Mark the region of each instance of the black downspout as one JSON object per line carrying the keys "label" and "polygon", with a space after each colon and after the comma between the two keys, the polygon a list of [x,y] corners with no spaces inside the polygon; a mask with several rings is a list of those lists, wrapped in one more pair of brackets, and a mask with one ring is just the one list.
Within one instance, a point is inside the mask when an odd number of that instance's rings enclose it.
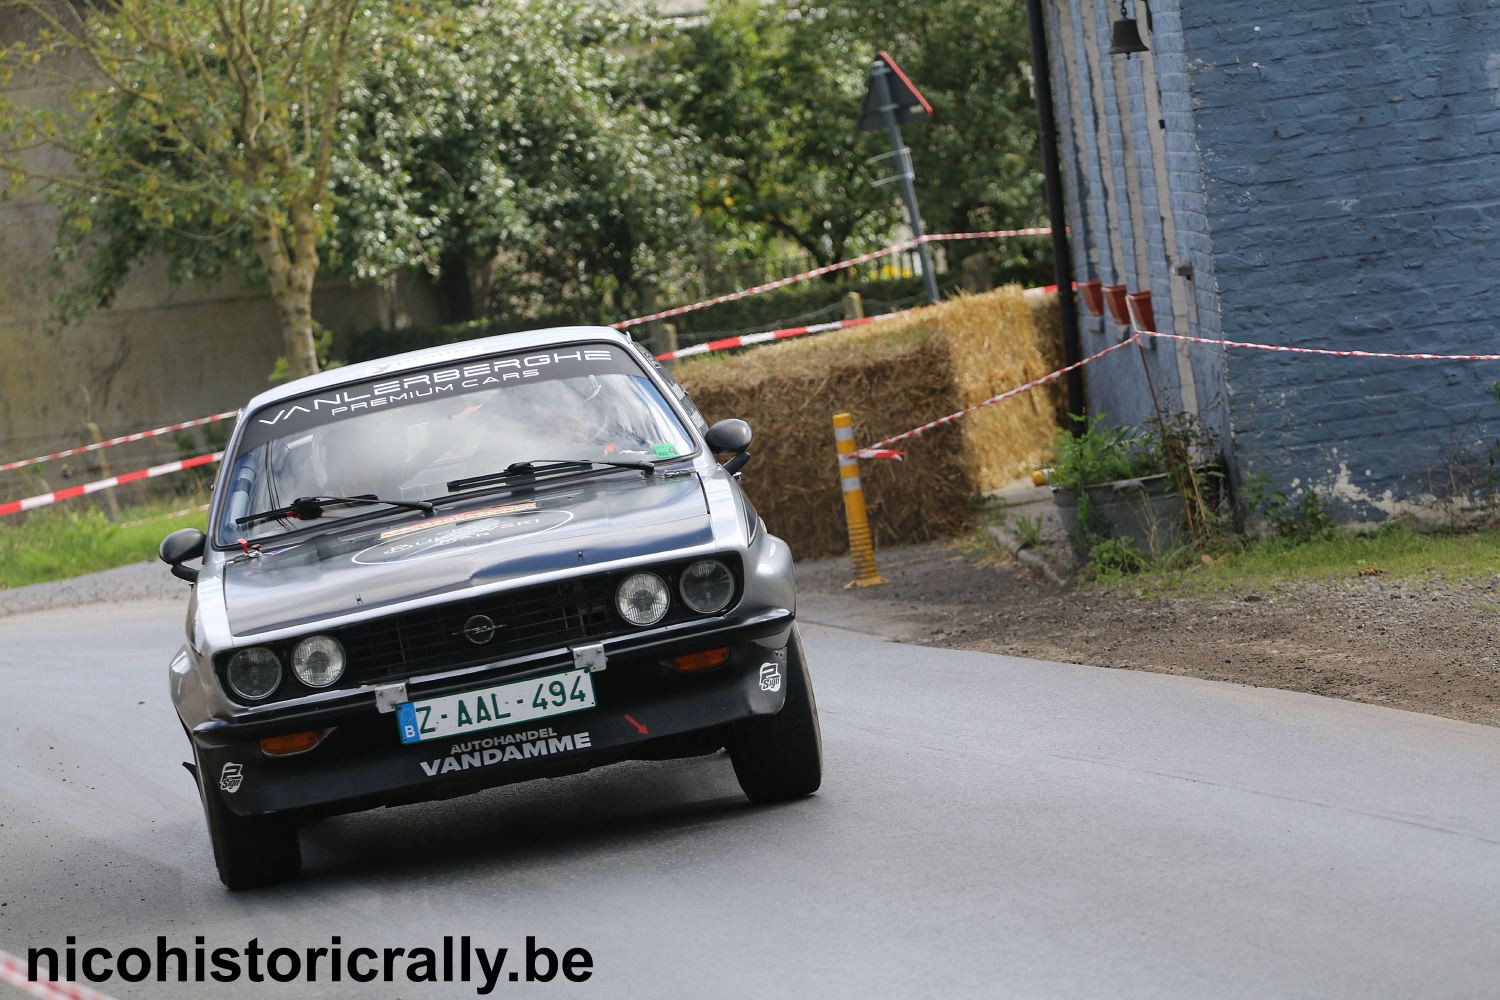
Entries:
{"label": "black downspout", "polygon": [[[1038,136],[1044,168],[1044,188],[1050,222],[1065,364],[1074,364],[1082,358],[1075,295],[1073,291],[1073,266],[1067,229],[1057,148],[1053,96],[1041,0],[1027,0],[1026,8],[1029,25],[1034,89],[1038,118]],[[1073,414],[1086,415],[1086,401],[1081,369],[1075,369],[1065,376],[1068,412]],[[1072,430],[1081,434],[1084,424],[1075,421]]]}

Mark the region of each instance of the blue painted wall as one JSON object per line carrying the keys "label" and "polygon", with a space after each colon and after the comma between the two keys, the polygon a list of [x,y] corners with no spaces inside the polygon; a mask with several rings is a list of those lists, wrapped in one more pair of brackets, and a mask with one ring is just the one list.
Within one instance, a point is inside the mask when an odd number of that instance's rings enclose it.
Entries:
{"label": "blue painted wall", "polygon": [[[1181,0],[1160,0],[1152,6],[1154,32],[1150,38],[1161,112],[1160,124],[1166,155],[1166,172],[1177,241],[1167,266],[1187,265],[1191,270],[1185,284],[1189,312],[1161,329],[1215,340],[1223,338],[1215,260],[1209,222],[1203,167],[1196,137],[1195,106],[1181,24]],[[1232,468],[1236,468],[1231,420],[1227,357],[1222,350],[1196,345],[1186,348],[1196,385],[1200,418],[1224,450]]]}
{"label": "blue painted wall", "polygon": [[[1445,353],[1493,351],[1500,342],[1500,242],[1494,238],[1500,207],[1500,10],[1485,2],[1301,2],[1189,4],[1181,22],[1197,106],[1198,142],[1208,168],[1206,188],[1225,336],[1284,344]],[[1401,502],[1441,489],[1459,453],[1484,451],[1499,429],[1500,410],[1486,390],[1500,373],[1495,366],[1288,358],[1242,351],[1231,356],[1232,418],[1241,465],[1285,484],[1333,488],[1359,518],[1401,511]]]}
{"label": "blue painted wall", "polygon": [[[1053,76],[1103,58],[1105,94],[1070,92],[1066,100],[1109,119],[1109,149],[1099,150],[1092,128],[1070,137],[1078,180],[1069,185],[1071,214],[1087,213],[1087,252],[1078,254],[1080,277],[1126,275],[1131,288],[1151,287],[1161,327],[1214,338],[1387,351],[1480,352],[1500,350],[1500,10],[1486,0],[1193,0],[1155,0],[1150,44],[1156,79],[1142,79],[1140,59],[1132,59],[1129,118],[1122,122],[1104,49],[1115,5],[1087,0],[1053,0]],[[1191,357],[1205,422],[1232,431],[1232,453],[1239,475],[1264,473],[1279,487],[1329,491],[1350,518],[1371,519],[1423,505],[1487,469],[1488,450],[1500,431],[1500,408],[1488,391],[1500,365],[1321,359],[1201,347]],[[1151,174],[1142,87],[1159,92],[1176,247],[1168,247],[1153,223],[1161,212]],[[1125,171],[1135,170],[1151,262],[1144,276],[1131,260],[1113,260],[1102,224],[1130,226]],[[1131,421],[1142,417],[1140,395],[1110,358],[1089,377],[1090,404]],[[1187,317],[1170,315],[1168,267],[1181,261],[1192,264],[1194,308]],[[1176,383],[1176,369],[1165,344],[1156,349],[1158,385]],[[1128,164],[1118,143],[1122,127],[1141,137]],[[1078,24],[1090,17],[1098,49],[1085,52]],[[1085,350],[1103,343],[1099,321],[1086,321]],[[1059,126],[1071,130],[1075,118],[1059,94]]]}
{"label": "blue painted wall", "polygon": [[[1171,320],[1169,265],[1163,252],[1161,212],[1156,200],[1139,65],[1126,67],[1126,95],[1122,101],[1112,62],[1101,54],[1100,39],[1106,47],[1110,21],[1108,9],[1082,0],[1066,0],[1050,6],[1048,30],[1059,130],[1066,134],[1059,144],[1065,170],[1073,174],[1064,183],[1075,251],[1075,276],[1079,282],[1098,277],[1104,285],[1123,283],[1131,290],[1152,289],[1160,325]],[[1114,422],[1140,422],[1153,412],[1142,368],[1142,355],[1133,349],[1117,352],[1084,370],[1090,409]],[[1156,348],[1143,352],[1165,409],[1181,409],[1176,362],[1169,352]],[[1130,331],[1106,315],[1097,318],[1080,309],[1081,348],[1088,355],[1120,341]],[[1140,202],[1141,234],[1147,249],[1145,274],[1138,261],[1136,223],[1132,209],[1132,191]],[[1121,105],[1132,108],[1130,120],[1121,121]]]}
{"label": "blue painted wall", "polygon": [[[1098,278],[1106,285],[1123,282],[1131,290],[1151,290],[1159,329],[1217,336],[1212,262],[1207,252],[1202,188],[1195,145],[1163,132],[1160,165],[1151,132],[1161,126],[1148,111],[1147,87],[1161,98],[1161,120],[1191,135],[1191,101],[1181,44],[1153,50],[1156,78],[1149,76],[1144,59],[1117,62],[1104,54],[1116,5],[1077,0],[1058,0],[1048,6],[1048,32],[1069,218],[1072,229],[1077,280]],[[1133,349],[1113,355],[1084,370],[1091,410],[1115,422],[1141,422],[1154,412],[1140,354]],[[1212,351],[1189,356],[1200,417],[1228,448],[1229,423],[1222,360]],[[1164,410],[1175,413],[1186,408],[1176,347],[1149,340],[1144,356]],[[1085,354],[1116,343],[1130,331],[1108,318],[1082,313],[1081,338]],[[1183,261],[1194,261],[1198,278],[1187,294],[1204,302],[1183,316],[1174,315],[1172,267]],[[1178,215],[1174,245],[1170,247],[1166,214]],[[1167,177],[1167,206],[1160,203],[1157,172]],[[1176,10],[1168,9],[1163,21],[1172,23]],[[1200,315],[1212,320],[1199,329]]]}

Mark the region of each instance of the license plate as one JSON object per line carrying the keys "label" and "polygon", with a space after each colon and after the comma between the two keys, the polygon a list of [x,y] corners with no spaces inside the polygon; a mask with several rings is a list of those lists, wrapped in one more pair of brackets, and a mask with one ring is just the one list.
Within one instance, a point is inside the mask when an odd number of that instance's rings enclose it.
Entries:
{"label": "license plate", "polygon": [[444,696],[402,703],[397,706],[396,715],[401,741],[406,744],[447,738],[487,729],[508,726],[593,708],[596,704],[590,673],[586,670],[576,670]]}

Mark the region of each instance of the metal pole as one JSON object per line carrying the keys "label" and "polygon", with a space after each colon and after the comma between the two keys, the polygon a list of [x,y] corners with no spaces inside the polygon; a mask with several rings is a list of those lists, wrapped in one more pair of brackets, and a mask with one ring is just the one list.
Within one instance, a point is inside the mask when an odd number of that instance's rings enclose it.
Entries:
{"label": "metal pole", "polygon": [[[925,234],[914,186],[914,170],[895,115],[896,106],[892,99],[887,78],[889,70],[883,60],[877,60],[873,68],[873,81],[887,131],[898,166],[900,190],[905,204],[909,225],[914,237],[920,240]],[[937,303],[939,297],[928,244],[922,241],[917,246],[927,293],[930,303]]]}
{"label": "metal pole", "polygon": [[[1031,57],[1038,118],[1038,136],[1044,167],[1044,190],[1049,213],[1064,355],[1066,364],[1073,364],[1082,358],[1075,295],[1072,290],[1073,266],[1062,195],[1061,176],[1057,151],[1055,113],[1041,0],[1027,0],[1026,7],[1030,30]],[[1075,369],[1064,376],[1069,413],[1085,415],[1087,404],[1081,369]],[[1086,424],[1074,421],[1072,429],[1075,434],[1082,433]]]}

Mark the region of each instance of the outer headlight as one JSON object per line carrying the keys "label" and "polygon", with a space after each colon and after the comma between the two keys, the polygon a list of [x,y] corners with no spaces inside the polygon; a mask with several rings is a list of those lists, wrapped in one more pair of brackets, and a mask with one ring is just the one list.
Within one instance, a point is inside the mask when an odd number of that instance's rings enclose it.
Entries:
{"label": "outer headlight", "polygon": [[292,668],[297,677],[303,684],[313,688],[325,688],[335,683],[342,676],[345,666],[345,656],[343,648],[336,639],[325,635],[314,635],[301,640],[294,649],[292,656]]}
{"label": "outer headlight", "polygon": [[665,616],[670,606],[670,590],[660,576],[649,572],[639,572],[628,577],[619,586],[616,597],[617,609],[623,618],[634,625],[643,626],[655,624]]}
{"label": "outer headlight", "polygon": [[725,564],[716,560],[702,560],[690,564],[682,573],[679,589],[684,602],[695,611],[702,613],[712,613],[723,609],[729,602],[733,595],[735,584],[733,574]]}
{"label": "outer headlight", "polygon": [[281,663],[273,651],[265,647],[250,647],[237,651],[229,661],[225,671],[226,682],[233,693],[246,701],[261,701],[277,689],[282,678]]}

